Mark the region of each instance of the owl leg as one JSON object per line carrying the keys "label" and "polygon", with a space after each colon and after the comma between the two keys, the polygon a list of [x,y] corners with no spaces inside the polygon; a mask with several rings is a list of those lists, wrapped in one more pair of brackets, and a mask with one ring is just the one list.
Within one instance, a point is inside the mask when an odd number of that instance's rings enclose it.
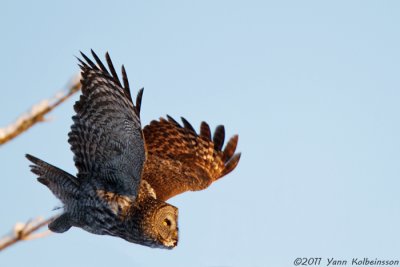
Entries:
{"label": "owl leg", "polygon": [[65,232],[70,229],[72,225],[71,224],[70,219],[68,213],[63,213],[48,225],[48,228],[53,232],[57,233],[61,233]]}

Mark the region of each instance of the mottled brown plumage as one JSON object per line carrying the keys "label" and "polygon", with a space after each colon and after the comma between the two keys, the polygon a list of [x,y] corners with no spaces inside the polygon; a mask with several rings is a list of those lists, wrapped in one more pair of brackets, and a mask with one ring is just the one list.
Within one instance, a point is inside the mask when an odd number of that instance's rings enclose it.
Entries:
{"label": "mottled brown plumage", "polygon": [[237,134],[231,138],[224,150],[222,150],[225,132],[224,127],[221,125],[216,128],[213,141],[211,140],[211,136],[208,124],[202,121],[200,135],[198,135],[192,126],[186,119],[182,118],[183,126],[167,115],[167,119],[162,118],[158,121],[153,121],[143,129],[147,153],[147,158],[143,172],[143,178],[152,186],[156,193],[158,199],[166,200],[176,195],[186,191],[195,191],[205,189],[213,182],[232,171],[238,163],[240,158],[240,153],[235,155],[234,154],[238,140]]}
{"label": "mottled brown plumage", "polygon": [[224,147],[225,131],[223,126],[218,126],[212,137],[209,125],[205,121],[201,123],[199,135],[186,119],[182,118],[182,126],[169,116],[158,121],[153,121],[142,130],[140,119],[140,112],[143,89],[138,92],[135,103],[132,100],[125,68],[122,66],[122,84],[107,52],[106,54],[107,68],[92,50],[96,64],[82,53],[83,61],[79,59],[82,75],[82,94],[74,106],[75,112],[68,141],[74,154],[74,161],[79,173],[75,177],[31,155],[26,156],[33,164],[30,169],[39,176],[38,181],[47,186],[64,204],[64,212],[48,226],[54,232],[62,233],[74,226],[95,234],[105,234],[120,237],[130,242],[152,247],[165,248],[174,248],[178,243],[178,209],[164,201],[182,192],[201,190],[233,170],[239,162],[240,153],[235,154],[238,139],[237,135],[233,136]]}

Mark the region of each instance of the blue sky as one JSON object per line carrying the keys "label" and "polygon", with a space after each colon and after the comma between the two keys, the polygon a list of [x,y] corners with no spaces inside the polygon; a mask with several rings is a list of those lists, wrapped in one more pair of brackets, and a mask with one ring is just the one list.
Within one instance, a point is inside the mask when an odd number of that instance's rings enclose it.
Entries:
{"label": "blue sky", "polygon": [[[213,127],[224,123],[228,135],[240,134],[238,150],[242,152],[242,159],[236,170],[204,191],[180,195],[169,201],[180,209],[180,244],[174,251],[152,249],[132,244],[120,239],[92,235],[79,229],[72,229],[64,234],[18,244],[0,253],[1,266],[123,266],[292,266],[296,257],[324,257],[350,260],[354,257],[396,259],[400,250],[400,198],[398,189],[400,185],[400,104],[400,32],[399,3],[395,1],[148,1],[64,1],[35,1],[29,2],[3,1],[0,13],[1,50],[0,127],[5,126],[35,103],[56,93],[78,72],[75,56],[92,48],[100,55],[109,50],[115,65],[125,64],[134,94],[141,87],[145,88],[142,106],[142,124],[168,114],[178,118],[183,115],[197,128],[203,119]],[[50,114],[51,121],[38,125],[0,149],[2,180],[0,235],[7,232],[16,221],[25,221],[38,215],[51,216],[59,202],[30,172],[24,154],[31,153],[73,174],[75,170],[67,139],[76,96]]]}

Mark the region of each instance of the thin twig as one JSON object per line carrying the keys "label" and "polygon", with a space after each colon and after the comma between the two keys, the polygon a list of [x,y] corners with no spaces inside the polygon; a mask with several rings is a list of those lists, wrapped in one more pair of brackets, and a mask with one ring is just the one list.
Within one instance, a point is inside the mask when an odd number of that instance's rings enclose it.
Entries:
{"label": "thin twig", "polygon": [[[72,81],[66,90],[64,90],[56,94],[53,98],[41,101],[41,102],[35,105],[26,113],[21,115],[15,122],[8,126],[0,129],[0,145],[1,145],[13,139],[22,133],[26,131],[35,124],[39,122],[45,121],[45,115],[51,111],[70,97],[79,90],[81,86],[80,81],[80,75],[77,75]],[[45,220],[40,217],[26,223],[16,223],[12,232],[8,235],[0,239],[0,251],[20,241],[26,240],[30,240],[47,236],[51,232],[48,230],[40,232],[37,231],[50,223],[56,217],[51,217]]]}
{"label": "thin twig", "polygon": [[53,98],[44,100],[37,104],[33,106],[28,112],[21,115],[15,122],[8,126],[0,129],[0,145],[1,145],[11,140],[26,131],[36,123],[45,121],[44,116],[79,90],[81,86],[80,81],[80,75],[76,76],[68,87],[68,88],[56,94]]}
{"label": "thin twig", "polygon": [[36,233],[41,227],[48,225],[51,221],[55,219],[55,217],[52,217],[45,220],[41,218],[36,218],[35,220],[29,221],[26,223],[16,223],[11,234],[0,239],[0,251],[20,241],[26,240],[30,240],[46,236],[51,233],[49,230],[43,231],[45,232]]}

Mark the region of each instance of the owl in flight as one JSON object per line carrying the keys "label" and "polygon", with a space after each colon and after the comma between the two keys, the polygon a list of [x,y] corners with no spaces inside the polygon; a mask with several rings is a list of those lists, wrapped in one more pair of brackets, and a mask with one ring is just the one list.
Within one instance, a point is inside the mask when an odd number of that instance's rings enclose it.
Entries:
{"label": "owl in flight", "polygon": [[212,137],[209,125],[202,121],[199,134],[186,119],[182,118],[182,125],[169,116],[153,121],[142,129],[140,119],[140,112],[143,88],[138,93],[134,104],[132,100],[126,72],[122,65],[122,84],[107,52],[106,55],[108,70],[95,53],[91,51],[97,65],[81,52],[83,60],[79,59],[82,77],[82,94],[74,106],[75,113],[68,141],[74,154],[74,161],[78,171],[76,177],[31,155],[25,155],[32,162],[31,171],[38,176],[38,181],[47,186],[55,196],[63,202],[63,213],[47,226],[53,232],[62,233],[75,226],[94,234],[116,236],[131,242],[151,247],[172,249],[178,244],[178,209],[164,201],[186,191],[195,191],[205,189],[212,183],[232,171],[238,164],[241,155],[235,152],[239,136],[233,136],[223,148],[225,133],[223,126],[218,126]]}

